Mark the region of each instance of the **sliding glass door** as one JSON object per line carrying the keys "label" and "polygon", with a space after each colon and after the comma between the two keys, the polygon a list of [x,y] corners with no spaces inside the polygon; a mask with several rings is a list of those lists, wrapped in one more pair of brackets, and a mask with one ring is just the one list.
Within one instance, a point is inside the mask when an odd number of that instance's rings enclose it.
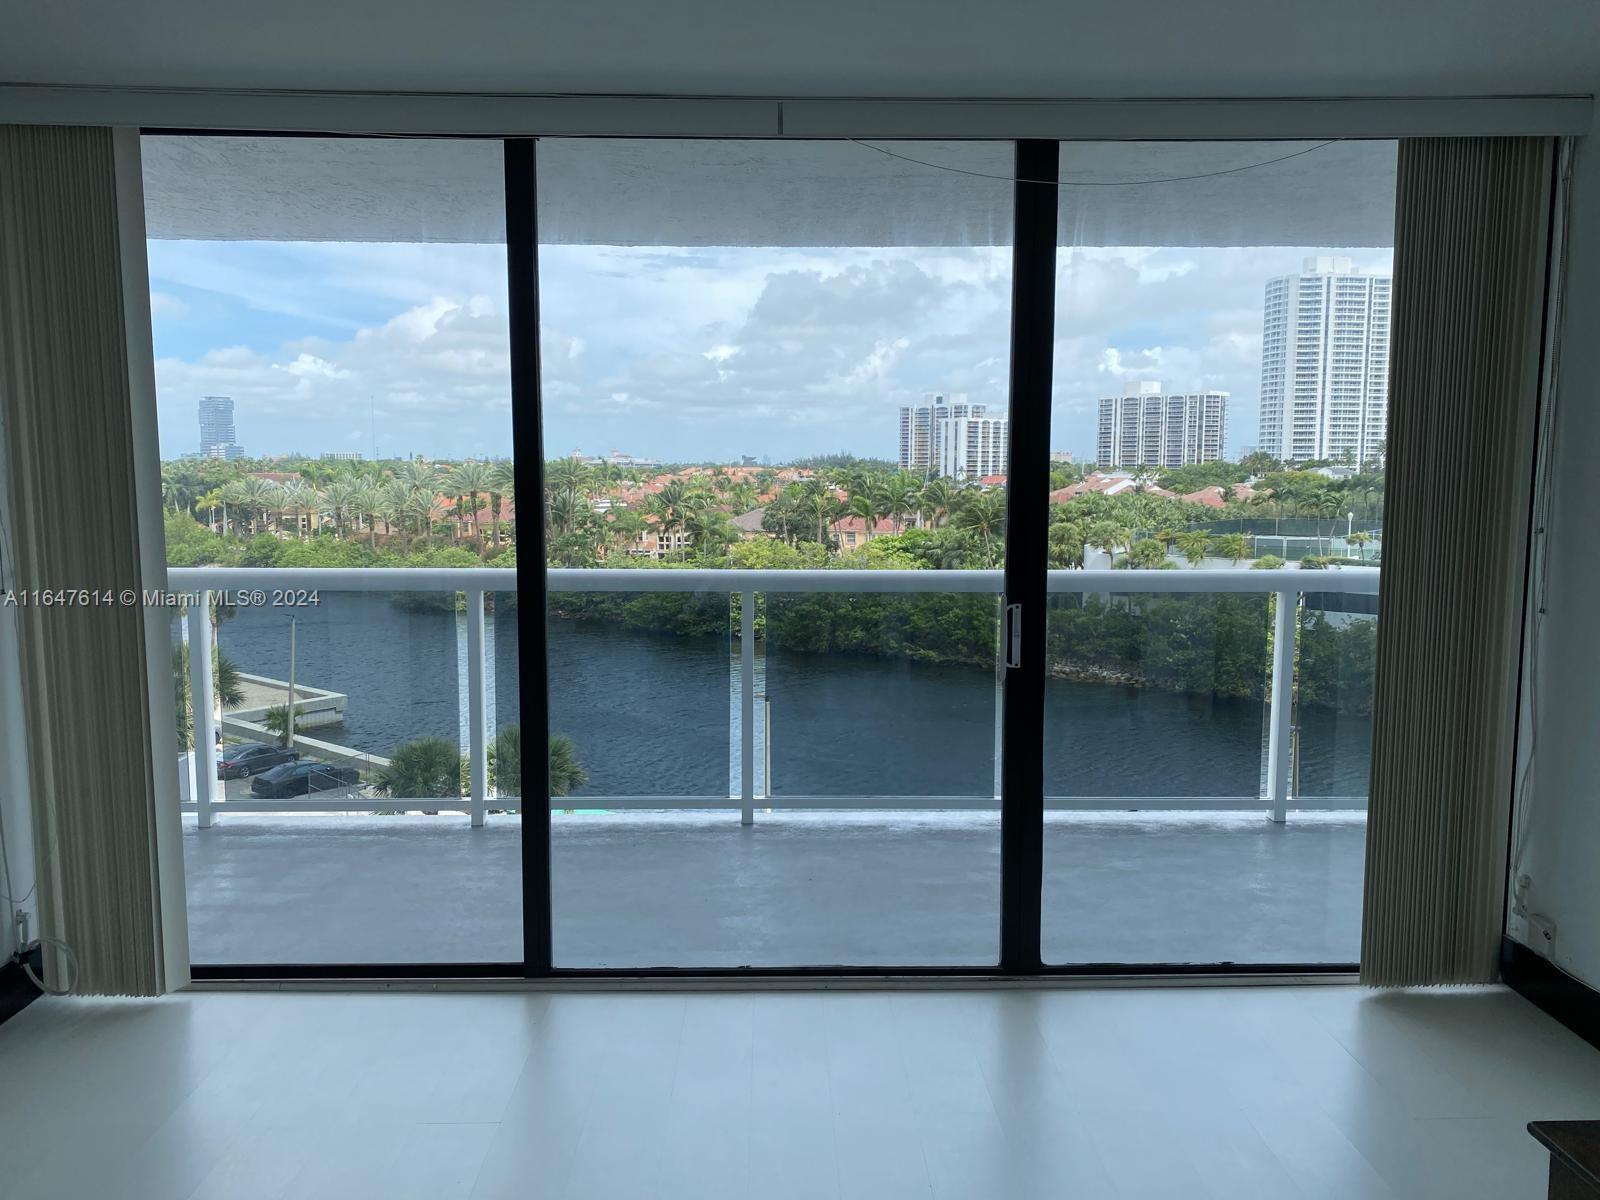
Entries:
{"label": "sliding glass door", "polygon": [[191,953],[196,964],[408,968],[429,964],[519,964],[523,954],[519,823],[505,814],[519,791],[515,560],[502,147],[498,141],[149,135],[142,140],[166,546],[171,571],[174,684],[181,758]]}
{"label": "sliding glass door", "polygon": [[[550,853],[555,967],[993,966],[999,938],[998,584],[1007,478],[1011,146],[992,144],[869,148],[846,142],[562,140],[538,145],[540,337],[550,573],[547,607],[554,790]],[[893,156],[913,152],[934,168]]]}
{"label": "sliding glass door", "polygon": [[1394,144],[931,142],[649,139],[439,140],[148,135],[143,150],[167,531],[193,952],[201,974],[522,974],[756,970],[1014,972],[1225,963],[1316,966],[1356,958],[1369,706],[1381,531]]}
{"label": "sliding glass door", "polygon": [[1048,606],[1042,950],[1046,964],[1354,964],[1359,946],[1377,570],[1381,555],[1395,143],[1337,143],[1065,143],[1061,148],[1052,429],[1046,548],[1051,568]]}

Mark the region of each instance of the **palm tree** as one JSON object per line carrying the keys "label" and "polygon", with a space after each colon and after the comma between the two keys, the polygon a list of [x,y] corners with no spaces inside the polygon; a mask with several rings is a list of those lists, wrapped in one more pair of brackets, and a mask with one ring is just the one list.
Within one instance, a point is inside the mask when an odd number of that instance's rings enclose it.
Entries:
{"label": "palm tree", "polygon": [[408,490],[399,480],[391,478],[377,490],[374,508],[376,514],[384,523],[386,537],[391,536],[396,526],[400,529],[402,555],[408,550],[409,539],[405,521]]}
{"label": "palm tree", "polygon": [[942,518],[948,517],[953,501],[953,494],[949,481],[942,478],[929,479],[922,487],[917,503],[919,518],[926,522],[927,527],[937,529]]}
{"label": "palm tree", "polygon": [[493,543],[497,548],[501,542],[501,510],[503,500],[514,495],[515,477],[513,462],[503,460],[495,462],[489,472],[488,487],[491,510],[492,532]]}
{"label": "palm tree", "polygon": [[611,509],[608,514],[606,526],[609,540],[616,548],[624,550],[634,545],[648,524],[640,514],[625,506],[620,506]]}
{"label": "palm tree", "polygon": [[1048,535],[1050,567],[1060,569],[1080,569],[1084,566],[1085,550],[1085,529],[1081,522],[1069,519],[1052,521]]}
{"label": "palm tree", "polygon": [[1004,536],[1005,516],[1005,496],[999,491],[966,490],[961,495],[952,519],[954,527],[976,534],[982,544],[985,564],[992,568],[996,563],[994,547],[995,538]]}
{"label": "palm tree", "polygon": [[671,546],[673,533],[683,529],[689,512],[696,505],[696,498],[684,480],[674,479],[667,482],[660,493],[652,495],[649,502],[650,512],[657,517],[661,529]]}
{"label": "palm tree", "polygon": [[360,486],[349,479],[341,478],[329,484],[323,496],[328,512],[333,516],[336,538],[343,539],[346,521],[354,522],[360,518],[358,502]]}
{"label": "palm tree", "polygon": [[550,521],[556,533],[565,535],[574,531],[588,509],[587,505],[581,497],[573,493],[563,491],[552,494],[550,502]]}
{"label": "palm tree", "polygon": [[865,535],[864,540],[869,540],[875,536],[877,519],[880,509],[877,500],[868,490],[851,494],[845,506],[845,514],[862,517],[864,524]]}
{"label": "palm tree", "polygon": [[277,502],[280,511],[286,511],[292,513],[294,517],[296,534],[303,539],[305,535],[304,517],[308,510],[315,510],[320,502],[314,489],[301,480],[289,480],[281,487]]}
{"label": "palm tree", "polygon": [[1174,541],[1192,567],[1199,567],[1207,555],[1209,536],[1204,530],[1192,530],[1177,534]]}
{"label": "palm tree", "polygon": [[903,532],[905,520],[916,513],[921,499],[921,485],[916,476],[909,472],[902,471],[889,478],[881,489],[887,516],[895,523],[896,532]]}
{"label": "palm tree", "polygon": [[274,510],[277,500],[277,486],[267,480],[252,476],[242,482],[242,493],[244,502],[250,514],[251,535],[257,534],[267,522],[268,513]]}
{"label": "palm tree", "polygon": [[381,795],[405,798],[455,798],[461,795],[461,758],[456,744],[446,738],[430,735],[414,739],[399,746],[391,756],[388,766],[380,768],[373,789]]}
{"label": "palm tree", "polygon": [[1216,538],[1213,543],[1219,555],[1229,559],[1236,566],[1239,561],[1248,556],[1249,550],[1249,543],[1245,534],[1225,534]]}
{"label": "palm tree", "polygon": [[1149,569],[1158,568],[1165,564],[1167,557],[1165,549],[1161,542],[1154,538],[1146,538],[1136,541],[1129,549],[1124,560],[1136,567]]}
{"label": "palm tree", "polygon": [[545,477],[546,490],[554,494],[565,493],[570,496],[576,496],[585,492],[589,474],[588,469],[579,460],[572,458],[563,458],[555,460],[547,466]]}
{"label": "palm tree", "polygon": [[492,471],[487,465],[479,463],[463,463],[455,468],[450,477],[451,490],[457,494],[467,496],[474,528],[474,533],[481,545],[483,540],[479,510],[479,496],[490,490]]}
{"label": "palm tree", "polygon": [[[522,793],[520,725],[511,724],[501,728],[496,734],[488,752],[491,771],[491,785],[496,796],[520,797]],[[566,734],[554,733],[549,736],[549,783],[551,796],[567,796],[580,789],[587,781],[587,772],[577,757],[574,745]]]}
{"label": "palm tree", "polygon": [[587,781],[587,773],[577,756],[574,744],[567,735],[556,733],[549,737],[549,770],[550,792],[551,796],[564,796],[572,794],[583,787]]}
{"label": "palm tree", "polygon": [[367,529],[370,548],[376,549],[376,527],[382,505],[381,490],[367,482],[354,483],[350,504],[359,521],[365,522]]}
{"label": "palm tree", "polygon": [[[235,510],[236,516],[235,525],[237,525],[237,513],[242,510],[250,511],[250,488],[245,480],[235,479],[224,485],[220,497],[223,514],[223,529],[225,533],[229,529],[228,510],[230,504]],[[253,533],[254,517],[252,512],[249,518]]]}
{"label": "palm tree", "polygon": [[817,541],[824,546],[828,545],[827,527],[840,516],[841,505],[832,488],[816,480],[811,480],[804,484],[798,501],[800,510],[809,521],[814,521]]}
{"label": "palm tree", "polygon": [[1365,531],[1354,531],[1347,536],[1346,542],[1357,547],[1359,560],[1364,561],[1364,547],[1372,540],[1370,534]]}
{"label": "palm tree", "polygon": [[437,494],[433,489],[418,488],[409,491],[406,496],[404,507],[404,515],[414,523],[418,537],[425,539],[433,533],[433,518]]}
{"label": "palm tree", "polygon": [[426,490],[431,498],[437,494],[439,482],[438,472],[435,467],[417,460],[409,460],[399,465],[394,477],[409,490]]}
{"label": "palm tree", "polygon": [[[172,658],[175,692],[175,705],[180,749],[192,749],[193,727],[193,712],[190,682],[190,647],[185,641],[173,646]],[[220,649],[214,647],[212,656],[214,705],[218,709],[235,708],[243,702],[242,682],[237,665]]]}
{"label": "palm tree", "polygon": [[685,532],[699,554],[704,558],[719,557],[726,554],[728,547],[740,537],[725,512],[706,506],[693,509],[685,520]]}

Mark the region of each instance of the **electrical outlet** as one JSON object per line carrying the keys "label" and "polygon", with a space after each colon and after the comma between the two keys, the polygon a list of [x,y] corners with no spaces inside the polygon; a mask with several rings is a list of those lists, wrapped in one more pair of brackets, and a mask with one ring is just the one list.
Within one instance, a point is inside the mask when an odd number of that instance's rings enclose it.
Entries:
{"label": "electrical outlet", "polygon": [[1546,948],[1553,944],[1557,930],[1556,923],[1546,915],[1532,912],[1527,918],[1531,939],[1534,945]]}

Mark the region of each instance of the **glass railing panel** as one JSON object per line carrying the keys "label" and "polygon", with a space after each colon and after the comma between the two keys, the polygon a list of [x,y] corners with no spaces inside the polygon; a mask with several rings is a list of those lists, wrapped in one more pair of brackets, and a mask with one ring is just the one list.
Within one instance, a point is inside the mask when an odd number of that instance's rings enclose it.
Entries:
{"label": "glass railing panel", "polygon": [[517,812],[522,791],[523,730],[521,726],[518,591],[509,590],[486,593],[486,667],[488,727],[489,796],[500,803],[490,805],[490,813]]}
{"label": "glass railing panel", "polygon": [[747,913],[750,901],[719,880],[740,862],[738,802],[730,803],[730,746],[736,736],[730,718],[735,690],[731,661],[737,658],[729,594],[722,591],[644,592],[551,592],[549,599],[552,937],[555,961],[560,966],[728,965],[717,930]]}
{"label": "glass railing panel", "polygon": [[1263,787],[1263,728],[1269,726],[1276,596],[1262,593],[1066,594],[1053,597],[1049,649],[1047,809],[1044,846],[1043,958],[1050,963],[1330,962],[1354,959],[1360,906],[1348,903],[1361,878],[1361,839],[1292,813],[1286,825],[1271,823]]}
{"label": "glass railing panel", "polygon": [[1261,789],[1263,708],[1270,665],[1268,598],[1262,594],[1173,593],[1169,594],[1071,593],[1052,595],[1048,615],[1046,709],[1046,792],[1052,807],[1071,808],[1075,799],[1136,801],[1178,798],[1254,805]]}
{"label": "glass railing panel", "polygon": [[991,965],[998,957],[999,906],[997,768],[999,600],[990,594],[826,593],[765,595],[756,668],[767,707],[758,754],[757,830],[767,842],[761,866],[774,891],[768,903],[784,912],[783,933],[773,958],[806,963],[949,965]]}
{"label": "glass railing panel", "polygon": [[776,797],[852,797],[905,798],[908,807],[921,807],[932,797],[968,800],[989,809],[997,792],[998,636],[999,600],[991,594],[767,594],[759,666],[770,713],[772,777],[766,790]]}
{"label": "glass railing panel", "polygon": [[[309,602],[291,607],[250,605],[216,609],[215,652],[221,735],[216,835],[186,839],[191,952],[197,963],[516,961],[522,952],[520,911],[513,886],[518,859],[516,827],[470,829],[466,592],[410,590],[338,592],[317,589]],[[294,734],[285,731],[293,677]]]}
{"label": "glass railing panel", "polygon": [[1365,809],[1371,762],[1373,680],[1376,666],[1377,595],[1308,593],[1301,608],[1295,696],[1295,729],[1293,763],[1293,794],[1300,806],[1342,810]]}

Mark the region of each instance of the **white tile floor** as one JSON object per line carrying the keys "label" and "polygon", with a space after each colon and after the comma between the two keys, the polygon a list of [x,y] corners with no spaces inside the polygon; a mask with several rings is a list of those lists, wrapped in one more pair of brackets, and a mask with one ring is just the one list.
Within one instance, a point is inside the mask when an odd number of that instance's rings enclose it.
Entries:
{"label": "white tile floor", "polygon": [[0,1194],[10,1198],[216,1198],[689,1197],[1051,1198],[1543,1197],[1544,1156],[1522,1127],[1531,1118],[1600,1118],[1600,1054],[1513,995],[1498,989],[1378,995],[1350,987],[932,992],[561,994],[208,993],[151,1001],[40,1001],[0,1028]]}

